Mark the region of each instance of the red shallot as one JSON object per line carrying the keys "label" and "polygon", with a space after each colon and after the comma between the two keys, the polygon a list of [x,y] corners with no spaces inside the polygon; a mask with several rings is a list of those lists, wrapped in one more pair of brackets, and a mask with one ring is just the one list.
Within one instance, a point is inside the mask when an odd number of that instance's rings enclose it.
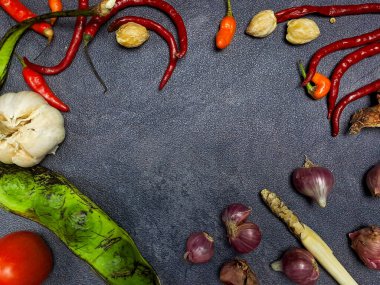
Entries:
{"label": "red shallot", "polygon": [[190,235],[187,240],[186,247],[186,251],[183,257],[190,262],[195,264],[200,263],[205,263],[209,261],[213,257],[214,253],[214,240],[210,235],[205,232],[197,232]]}

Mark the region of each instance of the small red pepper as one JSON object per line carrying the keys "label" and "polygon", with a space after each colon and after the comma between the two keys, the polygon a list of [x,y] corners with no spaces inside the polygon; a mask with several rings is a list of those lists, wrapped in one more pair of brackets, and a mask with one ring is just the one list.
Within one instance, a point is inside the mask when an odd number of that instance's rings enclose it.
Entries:
{"label": "small red pepper", "polygon": [[[6,12],[15,20],[18,22],[21,22],[27,19],[32,18],[37,15],[33,12],[18,0],[0,0],[0,7]],[[38,33],[44,36],[48,39],[48,42],[51,42],[54,34],[52,27],[49,23],[42,21],[43,22],[36,23],[32,25],[32,29]]]}
{"label": "small red pepper", "polygon": [[230,0],[227,0],[227,12],[225,16],[222,20],[220,24],[220,28],[216,35],[216,45],[218,49],[223,49],[227,47],[232,41],[233,38],[236,31],[236,21],[233,15]]}
{"label": "small red pepper", "polygon": [[[48,0],[48,4],[52,12],[62,11],[63,7],[62,2],[61,0]],[[56,23],[57,18],[51,18],[50,21],[51,25],[54,25],[55,21]]]}
{"label": "small red pepper", "polygon": [[380,28],[375,30],[368,33],[362,34],[354,37],[346,38],[336,41],[321,48],[315,52],[311,59],[309,63],[308,70],[306,77],[302,84],[304,86],[309,82],[315,73],[318,65],[321,60],[326,56],[336,51],[342,50],[365,45],[369,43],[375,42],[380,40]]}
{"label": "small red pepper", "polygon": [[[316,100],[320,100],[321,99],[327,95],[330,89],[331,85],[331,81],[327,77],[322,74],[315,72],[311,80],[315,85],[316,86],[313,86],[309,83],[306,84],[306,88],[308,92],[309,95]],[[304,79],[306,76],[306,72],[301,62],[300,61],[299,66],[300,70],[303,77]]]}
{"label": "small red pepper", "polygon": [[21,57],[17,55],[18,58],[23,67],[22,71],[23,77],[28,86],[35,92],[40,94],[50,105],[63,112],[67,112],[70,110],[68,106],[59,99],[50,88],[42,75],[29,68],[25,63]]}

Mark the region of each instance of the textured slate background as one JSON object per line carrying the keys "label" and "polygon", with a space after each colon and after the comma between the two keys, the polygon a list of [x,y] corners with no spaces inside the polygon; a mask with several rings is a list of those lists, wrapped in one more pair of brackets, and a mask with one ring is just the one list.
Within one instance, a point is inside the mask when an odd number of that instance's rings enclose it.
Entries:
{"label": "textured slate background", "polygon": [[[308,98],[301,87],[296,64],[300,59],[306,62],[319,47],[336,40],[370,31],[378,27],[379,15],[341,16],[333,26],[325,17],[311,16],[320,26],[321,35],[317,40],[302,46],[291,46],[284,41],[285,24],[280,24],[274,34],[264,39],[253,39],[243,33],[253,14],[264,9],[278,10],[296,5],[317,3],[313,1],[232,1],[238,25],[236,36],[231,46],[220,52],[214,49],[214,36],[225,11],[224,1],[170,1],[182,15],[188,29],[189,53],[179,63],[166,88],[159,93],[158,85],[167,63],[168,51],[165,42],[153,32],[149,41],[139,49],[125,50],[115,43],[114,36],[102,28],[89,48],[98,69],[110,89],[104,96],[81,51],[68,71],[46,79],[58,95],[71,106],[71,112],[64,115],[68,135],[55,156],[48,156],[42,164],[65,175],[133,236],[143,254],[157,270],[164,284],[176,285],[191,284],[218,284],[218,269],[223,262],[238,255],[228,246],[220,217],[221,210],[230,203],[242,202],[254,208],[250,220],[260,225],[264,238],[258,249],[250,254],[241,256],[249,261],[263,284],[290,284],[282,274],[270,270],[269,263],[280,256],[286,248],[300,245],[282,223],[270,213],[259,197],[259,190],[268,188],[278,193],[303,221],[319,233],[358,282],[365,285],[379,284],[380,273],[366,269],[350,248],[347,233],[366,225],[379,224],[379,200],[371,198],[363,182],[364,175],[372,165],[379,161],[379,129],[366,130],[358,136],[341,135],[336,138],[331,138],[325,100],[316,102]],[[75,256],[49,231],[34,223],[1,210],[1,235],[26,228],[41,233],[53,249],[55,266],[46,284],[104,284],[86,263]],[[303,163],[304,155],[308,155],[314,162],[330,168],[336,176],[336,185],[325,209],[320,208],[295,192],[290,183],[290,172]],[[182,260],[186,238],[192,231],[208,231],[216,240],[216,255],[209,264],[192,266]],[[348,71],[341,82],[341,96],[380,77],[379,56],[364,60]],[[54,65],[63,55],[71,36],[74,19],[62,19],[57,22],[55,40],[37,61],[43,64]],[[18,45],[17,52],[32,59],[45,47],[45,39],[29,31]],[[138,7],[129,9],[119,14],[140,15],[154,19],[175,32],[173,25],[165,15],[151,8]],[[14,59],[7,82],[2,92],[27,90],[20,73],[20,64]],[[374,104],[374,98],[363,98],[348,107],[340,121],[344,132],[353,111]],[[329,75],[334,66],[348,51],[333,53],[322,61],[319,70]],[[40,13],[48,11],[46,1],[28,0],[28,4]],[[11,22],[5,14],[0,13],[0,27],[3,34]],[[322,269],[319,284],[335,284],[334,280]],[[66,8],[76,8],[76,1],[63,1]],[[366,2],[341,0],[337,4]],[[320,5],[333,3],[329,1],[317,1]]]}

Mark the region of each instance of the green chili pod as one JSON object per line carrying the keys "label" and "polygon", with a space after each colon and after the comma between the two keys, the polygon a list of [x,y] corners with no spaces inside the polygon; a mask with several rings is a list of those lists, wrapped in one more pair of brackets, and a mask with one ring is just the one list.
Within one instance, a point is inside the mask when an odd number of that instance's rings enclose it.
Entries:
{"label": "green chili pod", "polygon": [[142,256],[129,234],[115,223],[109,216],[65,178],[61,175],[41,166],[37,166],[30,168],[22,168],[15,165],[0,164],[0,207],[8,211],[39,223],[52,231],[63,241],[72,252],[90,264],[95,271],[109,284],[116,285],[159,285],[160,281],[153,268]]}

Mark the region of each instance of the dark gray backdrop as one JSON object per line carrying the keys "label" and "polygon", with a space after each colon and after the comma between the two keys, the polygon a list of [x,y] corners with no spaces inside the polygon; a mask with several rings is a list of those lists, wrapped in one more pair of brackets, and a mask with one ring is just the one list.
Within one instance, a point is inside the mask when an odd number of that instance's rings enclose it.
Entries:
{"label": "dark gray backdrop", "polygon": [[[228,203],[241,202],[251,206],[253,210],[250,220],[258,224],[262,230],[263,240],[257,250],[250,254],[241,256],[249,261],[263,284],[291,284],[282,274],[271,271],[269,264],[280,256],[284,250],[299,243],[279,220],[273,216],[260,199],[259,190],[268,188],[278,193],[303,221],[319,233],[358,282],[365,285],[379,284],[380,274],[364,267],[350,248],[347,233],[366,225],[379,224],[379,200],[370,197],[363,183],[363,176],[373,164],[379,161],[379,129],[365,130],[358,136],[341,135],[336,138],[330,137],[330,127],[326,117],[326,101],[312,101],[299,86],[300,82],[296,64],[299,59],[306,62],[318,48],[335,40],[370,31],[378,27],[379,15],[341,16],[333,26],[326,17],[310,16],[320,26],[321,36],[307,45],[291,46],[284,41],[286,24],[280,24],[274,34],[264,39],[254,39],[243,33],[253,14],[265,9],[279,10],[291,6],[317,3],[313,1],[231,1],[238,25],[236,35],[230,47],[220,52],[214,49],[214,37],[225,11],[224,1],[170,1],[182,15],[188,30],[189,50],[185,58],[180,61],[171,79],[163,91],[158,92],[158,85],[167,63],[168,53],[166,43],[154,33],[146,44],[135,50],[125,50],[115,43],[114,36],[103,28],[90,46],[90,52],[110,91],[104,95],[101,87],[92,74],[81,51],[70,68],[60,75],[47,78],[52,88],[71,108],[71,112],[64,115],[68,135],[55,156],[48,156],[41,164],[63,174],[99,205],[133,236],[142,253],[158,272],[164,284],[176,285],[205,284],[218,284],[218,271],[221,263],[238,255],[227,244],[224,229],[220,221],[220,213]],[[89,266],[71,253],[56,236],[35,223],[0,210],[0,235],[26,228],[40,233],[52,247],[55,266],[46,284],[104,284]],[[294,191],[289,180],[291,171],[303,163],[304,155],[308,155],[311,160],[332,170],[336,178],[336,185],[325,209],[321,209]],[[216,252],[212,261],[206,265],[192,266],[182,260],[186,238],[192,231],[208,231],[215,239]],[[380,77],[379,57],[374,57],[352,67],[342,79],[340,97]],[[56,37],[51,45],[37,61],[52,66],[62,57],[71,37],[74,19],[60,19],[55,27]],[[16,51],[33,59],[45,46],[45,39],[29,31],[20,43]],[[151,8],[138,7],[123,11],[120,15],[140,15],[156,20],[175,32],[173,25],[165,15]],[[15,58],[2,93],[27,89]],[[375,104],[374,99],[364,98],[349,106],[342,116],[341,124],[344,134],[352,113],[359,108]],[[322,61],[319,70],[327,75],[347,51],[332,54]],[[46,1],[28,0],[28,4],[40,13],[48,11]],[[319,284],[335,284],[332,278],[322,269]],[[0,23],[2,35],[9,26],[8,16],[1,12]],[[76,1],[63,1],[66,8],[76,8]],[[333,1],[339,4],[366,2],[365,1]],[[329,1],[318,1],[320,5],[333,3]]]}

